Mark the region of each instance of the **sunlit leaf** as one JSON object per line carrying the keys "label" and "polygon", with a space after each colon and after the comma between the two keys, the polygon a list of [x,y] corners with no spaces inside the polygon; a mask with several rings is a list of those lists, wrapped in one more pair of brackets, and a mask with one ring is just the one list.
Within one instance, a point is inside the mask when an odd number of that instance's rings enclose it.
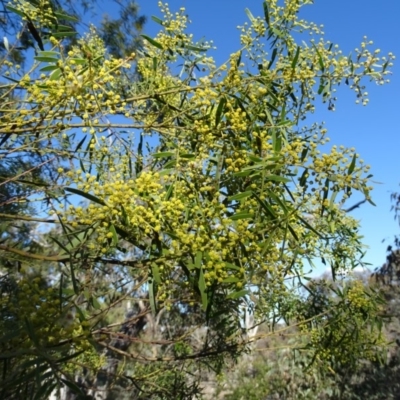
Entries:
{"label": "sunlit leaf", "polygon": [[221,121],[221,117],[223,113],[224,108],[226,103],[226,99],[223,97],[222,97],[219,103],[216,111],[215,120],[215,127],[217,127],[218,126],[220,121]]}
{"label": "sunlit leaf", "polygon": [[164,22],[159,18],[155,16],[151,16],[151,19],[155,22],[161,25],[162,27],[164,24]]}
{"label": "sunlit leaf", "polygon": [[252,191],[246,191],[233,196],[230,196],[228,199],[231,201],[240,200],[251,196],[252,195]]}
{"label": "sunlit leaf", "polygon": [[106,205],[104,201],[91,194],[87,193],[75,188],[67,187],[69,188],[65,188],[65,191],[76,194],[89,200],[101,205]]}
{"label": "sunlit leaf", "polygon": [[294,69],[295,68],[299,58],[300,52],[300,46],[298,46],[294,57],[291,65],[292,69]]}
{"label": "sunlit leaf", "polygon": [[230,219],[235,221],[237,220],[246,219],[250,219],[254,217],[254,214],[246,212],[239,212],[229,217]]}
{"label": "sunlit leaf", "polygon": [[247,8],[245,8],[245,11],[251,23],[254,24],[255,20],[256,21],[250,10]]}
{"label": "sunlit leaf", "polygon": [[161,50],[163,50],[163,48],[161,44],[154,39],[146,35],[142,34],[141,37],[143,38],[155,47]]}
{"label": "sunlit leaf", "polygon": [[239,291],[230,293],[227,297],[229,299],[237,299],[245,296],[249,294],[248,290],[241,290]]}
{"label": "sunlit leaf", "polygon": [[348,175],[352,174],[352,173],[354,170],[356,164],[356,160],[357,158],[356,154],[354,154],[350,165],[349,166],[347,173]]}

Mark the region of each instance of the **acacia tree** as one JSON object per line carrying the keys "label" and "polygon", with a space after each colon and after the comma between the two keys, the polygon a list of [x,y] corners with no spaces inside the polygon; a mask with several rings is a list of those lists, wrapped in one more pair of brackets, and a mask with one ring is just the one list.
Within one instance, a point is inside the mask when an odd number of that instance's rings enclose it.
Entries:
{"label": "acacia tree", "polygon": [[[50,205],[47,211],[60,228],[50,236],[59,249],[42,255],[1,244],[0,250],[18,259],[22,266],[15,272],[16,294],[2,296],[2,306],[9,314],[2,322],[6,332],[2,340],[3,394],[16,399],[26,392],[42,398],[56,388],[66,384],[76,395],[121,396],[122,391],[130,398],[191,398],[198,393],[203,367],[219,371],[228,359],[237,357],[258,336],[249,336],[243,328],[243,306],[253,311],[255,323],[266,322],[272,330],[279,320],[299,327],[312,362],[331,369],[355,364],[360,357],[375,357],[381,348],[379,302],[374,293],[367,293],[356,284],[343,291],[329,285],[321,292],[303,284],[308,268],[318,257],[331,266],[333,279],[338,271],[356,268],[363,253],[356,222],[341,208],[356,190],[371,202],[368,169],[353,149],[332,146],[330,153],[321,153],[320,147],[330,141],[322,124],[305,125],[304,118],[315,110],[315,98],[320,95],[330,110],[334,110],[334,87],[345,81],[366,104],[363,79],[383,83],[393,56],[379,58],[364,39],[354,57],[345,57],[335,45],[325,41],[317,25],[298,18],[299,9],[312,1],[288,1],[284,7],[272,0],[263,2],[263,18],[255,17],[247,10],[250,23],[240,28],[242,48],[221,65],[215,65],[206,42],[194,43],[187,29],[188,21],[183,9],[174,14],[161,3],[162,18],[152,17],[162,27],[155,39],[144,35],[146,43],[140,57],[133,53],[122,60],[109,54],[102,40],[93,29],[66,52],[62,40],[52,35],[44,45],[47,49],[38,53],[31,71],[4,90],[2,100],[11,104],[1,114],[0,131],[4,159],[16,152],[34,151],[59,160],[57,181],[43,189]],[[125,301],[135,304],[122,325],[108,318]],[[35,258],[51,264],[52,275],[38,274]],[[58,15],[36,9],[36,18],[43,23],[56,20]],[[132,82],[123,79],[124,72],[136,67],[142,79]],[[25,18],[31,18],[25,1],[19,0],[15,8]],[[300,286],[309,290],[308,304],[301,300]],[[69,195],[69,204],[56,203],[65,194]],[[11,78],[15,72],[11,63],[6,62]],[[329,300],[332,289],[336,300]]]}

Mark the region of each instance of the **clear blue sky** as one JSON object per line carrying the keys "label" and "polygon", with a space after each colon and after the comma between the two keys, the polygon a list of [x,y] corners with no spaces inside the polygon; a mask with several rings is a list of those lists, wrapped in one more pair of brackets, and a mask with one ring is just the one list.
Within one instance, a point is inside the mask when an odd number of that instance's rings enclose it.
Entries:
{"label": "clear blue sky", "polygon": [[[370,0],[337,0],[333,1],[315,0],[315,4],[304,7],[302,17],[325,26],[326,38],[340,45],[345,55],[358,46],[365,35],[374,42],[374,48],[381,48],[381,55],[392,51],[397,57],[389,85],[378,86],[373,83],[367,85],[370,101],[367,107],[355,104],[355,95],[346,86],[337,91],[339,101],[334,112],[328,112],[324,106],[317,108],[315,118],[320,121],[325,121],[332,144],[355,147],[366,163],[371,165],[372,179],[382,184],[375,184],[375,189],[372,193],[373,200],[378,206],[365,205],[351,214],[361,221],[361,232],[365,237],[364,243],[369,246],[365,260],[372,264],[371,268],[382,265],[385,259],[387,245],[392,242],[393,235],[400,232],[400,228],[394,220],[394,214],[390,212],[391,205],[390,196],[391,191],[400,191],[400,150],[399,125],[397,119],[400,114],[400,25],[398,21],[400,14],[400,0],[382,0],[378,2]],[[231,53],[239,49],[239,33],[236,27],[249,20],[244,11],[247,6],[255,16],[263,14],[261,0],[171,0],[168,3],[173,12],[184,6],[192,22],[188,29],[198,39],[204,37],[208,40],[213,40],[217,49],[211,53],[218,63],[225,61]],[[144,32],[153,37],[160,27],[150,19],[151,15],[160,15],[156,0],[137,0],[142,13],[149,18]]]}

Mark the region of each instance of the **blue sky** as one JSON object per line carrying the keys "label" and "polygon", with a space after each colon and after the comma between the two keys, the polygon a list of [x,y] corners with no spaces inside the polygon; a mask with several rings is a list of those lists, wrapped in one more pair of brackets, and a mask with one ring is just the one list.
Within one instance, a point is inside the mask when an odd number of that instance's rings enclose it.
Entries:
{"label": "blue sky", "polygon": [[[391,51],[399,58],[395,62],[390,85],[380,86],[366,82],[370,101],[367,107],[355,104],[355,94],[346,87],[342,87],[337,91],[338,99],[335,112],[328,111],[324,105],[320,105],[314,117],[319,121],[325,121],[332,144],[355,147],[366,163],[371,165],[371,172],[374,176],[375,188],[372,194],[376,207],[367,204],[352,212],[353,216],[361,221],[361,232],[365,237],[364,241],[369,247],[364,261],[372,264],[371,268],[382,265],[386,256],[386,248],[392,241],[393,235],[400,232],[399,226],[394,220],[394,215],[391,211],[390,192],[399,191],[400,174],[399,167],[400,142],[397,116],[400,111],[399,97],[400,93],[399,63],[400,55],[400,25],[397,20],[400,15],[400,0],[382,0],[378,2],[370,0],[339,0],[328,2],[324,0],[315,0],[315,4],[302,8],[302,18],[324,25],[326,39],[339,44],[345,55],[359,46],[364,35],[375,42],[372,48],[381,48],[381,56]],[[169,0],[170,11],[176,12],[181,6],[185,7],[192,22],[188,29],[198,39],[213,40],[217,50],[211,52],[218,64],[226,61],[230,54],[239,49],[239,33],[236,27],[249,20],[244,11],[246,7],[250,9],[254,16],[263,15],[262,0]],[[159,26],[150,19],[151,15],[161,16],[157,4],[159,0],[137,0],[142,14],[148,17],[144,33],[152,37],[158,32]],[[103,7],[106,12],[113,13],[104,2]]]}

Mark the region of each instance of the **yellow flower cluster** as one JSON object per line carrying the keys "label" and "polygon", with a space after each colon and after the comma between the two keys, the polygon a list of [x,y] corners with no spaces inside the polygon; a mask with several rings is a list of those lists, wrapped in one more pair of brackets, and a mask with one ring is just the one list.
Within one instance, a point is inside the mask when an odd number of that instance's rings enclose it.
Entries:
{"label": "yellow flower cluster", "polygon": [[23,0],[12,0],[11,5],[17,10],[24,14],[29,16],[30,20],[35,22],[36,27],[42,26],[43,27],[48,26],[54,24],[56,19],[53,13],[53,8],[49,0],[39,0],[33,3],[29,1]]}
{"label": "yellow flower cluster", "polygon": [[373,305],[366,292],[363,283],[357,280],[352,282],[351,286],[348,290],[347,295],[348,302],[350,307],[356,312],[360,312],[364,311],[367,312]]}
{"label": "yellow flower cluster", "polygon": [[[80,324],[79,319],[74,319],[68,322],[68,312],[64,311],[64,305],[57,288],[49,286],[42,276],[32,276],[25,274],[18,284],[18,290],[14,296],[11,296],[11,302],[5,297],[0,301],[8,301],[0,306],[6,306],[13,318],[23,324],[24,328],[17,332],[12,340],[16,347],[29,348],[37,346],[39,341],[42,347],[57,345],[62,340],[75,336],[74,331],[79,328]],[[36,337],[32,337],[31,332],[35,332]],[[28,323],[30,327],[24,325]]]}

